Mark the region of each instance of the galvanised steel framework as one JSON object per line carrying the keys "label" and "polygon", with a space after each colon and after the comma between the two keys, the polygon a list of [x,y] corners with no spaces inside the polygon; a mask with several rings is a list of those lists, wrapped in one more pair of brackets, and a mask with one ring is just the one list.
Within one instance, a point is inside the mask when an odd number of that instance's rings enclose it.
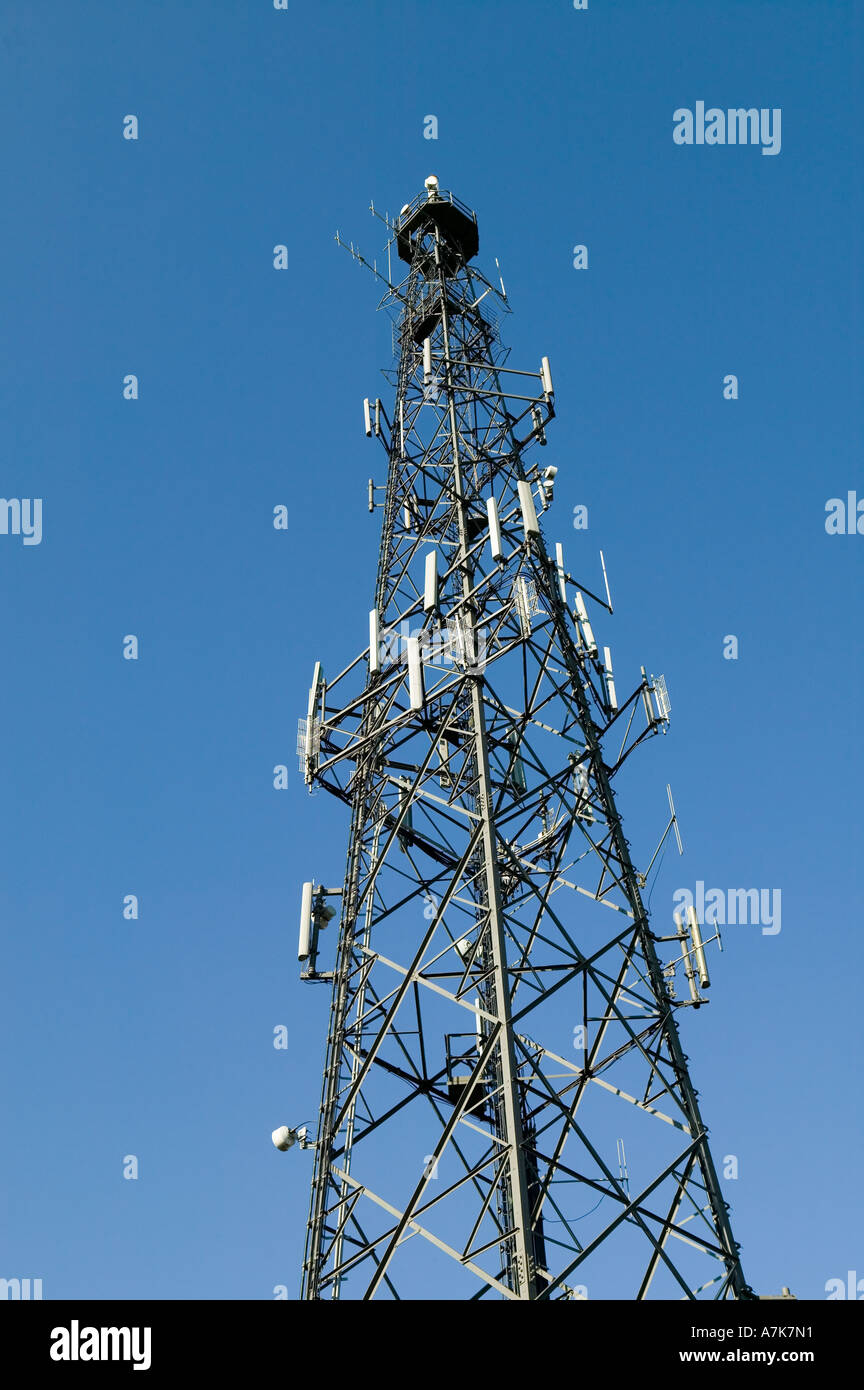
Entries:
{"label": "galvanised steel framework", "polygon": [[[508,369],[497,326],[505,298],[470,264],[479,244],[475,215],[432,180],[390,227],[408,277],[384,296],[395,313],[398,348],[392,420],[380,401],[366,403],[367,432],[379,434],[390,457],[370,645],[329,684],[317,666],[301,745],[306,778],[351,806],[351,831],[334,970],[317,970],[323,889],[317,891],[304,977],[334,983],[302,1287],[303,1298],[750,1298],[676,1023],[675,962],[663,964],[652,930],[613,794],[613,780],[634,746],[667,726],[668,702],[662,679],[645,676],[633,694],[618,700],[607,648],[600,659],[586,601],[611,607],[565,571],[560,550],[550,556],[538,520],[552,494],[552,474],[536,463],[555,407],[548,361],[535,373]],[[695,954],[683,936],[680,957],[692,985]]]}

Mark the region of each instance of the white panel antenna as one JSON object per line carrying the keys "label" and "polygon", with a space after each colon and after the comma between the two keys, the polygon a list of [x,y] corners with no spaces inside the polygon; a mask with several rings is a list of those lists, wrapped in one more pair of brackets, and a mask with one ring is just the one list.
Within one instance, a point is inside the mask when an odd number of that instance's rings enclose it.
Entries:
{"label": "white panel antenna", "polygon": [[486,501],[489,529],[491,557],[497,562],[501,560],[503,555],[500,525],[496,500],[492,495]]}
{"label": "white panel antenna", "polygon": [[607,693],[607,699],[609,707],[613,712],[617,712],[618,706],[613,674],[611,654],[610,648],[607,645],[604,649],[604,665],[605,681]]}
{"label": "white panel antenna", "polygon": [[409,636],[405,640],[409,682],[409,700],[410,708],[415,711],[421,710],[425,703],[425,690],[423,670],[420,654],[419,639],[415,636]]}
{"label": "white panel antenna", "polygon": [[308,959],[310,953],[312,930],[312,915],[313,881],[303,882],[301,901],[300,925],[298,949],[298,960],[303,961]]}
{"label": "white panel antenna", "polygon": [[541,369],[540,376],[544,394],[548,400],[554,394],[549,361],[548,357],[544,356],[541,361]]}
{"label": "white panel antenna", "polygon": [[577,590],[575,600],[575,611],[582,628],[585,644],[590,655],[597,655],[598,648],[588,616],[582,593]]}
{"label": "white panel antenna", "polygon": [[532,535],[539,535],[539,525],[530,484],[524,480],[518,480],[518,492],[526,540]]}
{"label": "white panel antenna", "polygon": [[433,550],[427,553],[425,561],[424,604],[424,612],[429,613],[437,611],[438,607],[438,583],[437,552]]}
{"label": "white panel antenna", "polygon": [[319,709],[323,712],[324,697],[326,688],[320,661],[314,668],[308,703],[304,754],[306,783],[311,785],[317,760],[320,732]]}

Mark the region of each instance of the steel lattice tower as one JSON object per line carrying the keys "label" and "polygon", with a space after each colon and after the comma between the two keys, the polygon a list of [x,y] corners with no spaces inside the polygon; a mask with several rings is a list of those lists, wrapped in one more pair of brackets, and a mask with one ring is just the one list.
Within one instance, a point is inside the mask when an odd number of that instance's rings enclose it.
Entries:
{"label": "steel lattice tower", "polygon": [[[303,1297],[580,1298],[750,1298],[679,1035],[676,1012],[700,1002],[707,979],[698,922],[662,938],[653,934],[615,800],[613,780],[634,746],[667,726],[669,707],[663,679],[646,676],[628,699],[616,694],[609,651],[596,646],[588,605],[612,605],[566,572],[560,547],[550,556],[538,519],[551,500],[555,470],[538,465],[555,402],[548,360],[534,373],[509,369],[498,328],[507,300],[471,263],[479,247],[476,216],[432,179],[389,227],[408,276],[386,290],[398,349],[392,420],[381,401],[365,402],[366,433],[379,435],[388,452],[384,499],[380,556],[368,647],[329,683],[316,666],[300,746],[307,782],[334,793],[351,808],[350,846],[342,891],[306,885],[300,945],[305,980],[332,980],[332,1000],[303,1278]],[[342,897],[333,969],[318,970],[329,895]],[[675,964],[684,966],[690,997],[675,998]],[[657,945],[675,940],[678,961],[662,962]]]}

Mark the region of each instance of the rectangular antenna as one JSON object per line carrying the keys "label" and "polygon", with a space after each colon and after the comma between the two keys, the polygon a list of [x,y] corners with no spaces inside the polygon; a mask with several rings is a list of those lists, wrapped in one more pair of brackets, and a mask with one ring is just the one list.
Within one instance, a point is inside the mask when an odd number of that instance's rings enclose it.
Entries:
{"label": "rectangular antenna", "polygon": [[376,437],[380,437],[381,431],[380,425],[381,407],[381,402],[380,398],[376,398],[375,405],[375,409],[374,430]]}
{"label": "rectangular antenna", "polygon": [[312,924],[312,913],[313,881],[303,883],[302,889],[299,940],[298,945],[298,960],[303,961],[308,959],[310,953]]}
{"label": "rectangular antenna", "polygon": [[664,677],[662,676],[652,677],[655,699],[657,707],[659,720],[662,722],[668,721],[671,710],[671,704],[669,700],[667,687]]}
{"label": "rectangular antenna", "polygon": [[418,711],[424,708],[425,701],[425,694],[423,670],[420,656],[419,639],[415,636],[409,636],[406,640],[406,649],[409,683],[409,702],[411,710]]}
{"label": "rectangular antenna", "polygon": [[567,606],[567,599],[565,573],[563,554],[563,543],[556,543],[555,547],[557,571],[560,595],[565,607]]}
{"label": "rectangular antenna", "polygon": [[497,562],[502,559],[502,553],[501,533],[496,500],[491,495],[486,502],[489,530],[491,557]]}
{"label": "rectangular antenna", "polygon": [[369,673],[373,674],[379,672],[379,660],[380,646],[378,609],[374,608],[369,614]]}
{"label": "rectangular antenna", "polygon": [[310,786],[312,782],[312,765],[317,749],[318,720],[317,711],[319,692],[321,692],[321,702],[323,707],[324,680],[321,663],[317,662],[314,667],[312,684],[310,688],[307,711],[307,718],[305,744],[305,781]]}
{"label": "rectangular antenna", "polygon": [[540,375],[544,393],[547,398],[551,398],[554,394],[551,376],[550,366],[548,357],[544,356],[541,361],[541,370]]}
{"label": "rectangular antenna", "polygon": [[605,680],[609,707],[614,712],[618,711],[617,697],[614,683],[611,654],[610,648],[607,645],[604,649],[604,658]]}
{"label": "rectangular antenna", "polygon": [[432,344],[431,335],[423,340],[423,367],[424,385],[428,385],[432,378]]}
{"label": "rectangular antenna", "polygon": [[580,623],[581,623],[585,642],[589,654],[596,655],[598,649],[581,592],[577,590],[576,595],[576,609]]}
{"label": "rectangular antenna", "polygon": [[539,526],[530,484],[524,480],[519,480],[517,485],[523,523],[526,539],[529,539],[531,535],[539,535]]}
{"label": "rectangular antenna", "polygon": [[364,427],[366,436],[369,437],[372,435],[372,426],[370,410],[370,402],[368,398],[364,398],[363,406],[364,412]]}
{"label": "rectangular antenna", "polygon": [[375,508],[374,495],[374,483],[372,477],[368,481],[368,509],[370,513],[373,513]]}
{"label": "rectangular antenna", "polygon": [[426,555],[425,566],[424,605],[424,612],[429,613],[435,612],[438,607],[438,585],[437,552],[433,550]]}

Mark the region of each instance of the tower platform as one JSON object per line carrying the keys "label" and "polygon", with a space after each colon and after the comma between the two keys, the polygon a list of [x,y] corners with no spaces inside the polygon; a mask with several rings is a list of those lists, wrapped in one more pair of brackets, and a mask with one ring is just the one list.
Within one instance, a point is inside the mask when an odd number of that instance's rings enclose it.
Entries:
{"label": "tower platform", "polygon": [[442,237],[466,262],[477,254],[479,247],[479,235],[476,214],[448,191],[436,189],[430,195],[425,192],[417,197],[403,209],[397,221],[396,243],[399,257],[410,265],[412,258],[412,246],[414,234],[420,229],[432,223],[438,227]]}

